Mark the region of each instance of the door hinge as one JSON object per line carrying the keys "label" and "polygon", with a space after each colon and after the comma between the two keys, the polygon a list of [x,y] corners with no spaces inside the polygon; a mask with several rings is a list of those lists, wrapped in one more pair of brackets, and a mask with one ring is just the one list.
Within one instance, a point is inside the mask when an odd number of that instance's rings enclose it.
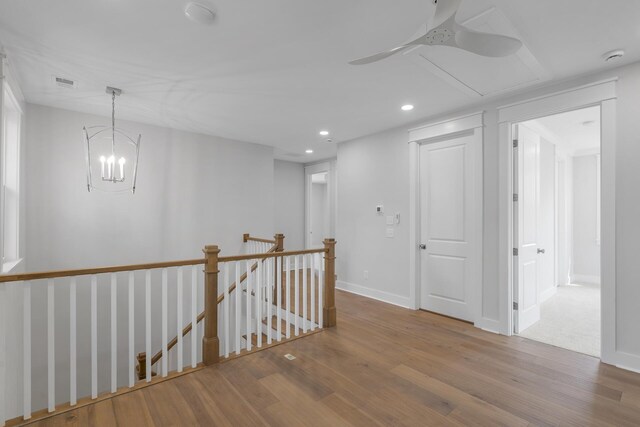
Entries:
{"label": "door hinge", "polygon": [[518,202],[518,194],[513,194],[513,202]]}
{"label": "door hinge", "polygon": [[513,256],[518,256],[518,250],[517,248],[513,248]]}
{"label": "door hinge", "polygon": [[518,308],[518,302],[513,302],[513,310],[516,310],[517,312]]}
{"label": "door hinge", "polygon": [[514,139],[513,142],[513,148],[518,148],[518,141],[519,143],[518,139]]}

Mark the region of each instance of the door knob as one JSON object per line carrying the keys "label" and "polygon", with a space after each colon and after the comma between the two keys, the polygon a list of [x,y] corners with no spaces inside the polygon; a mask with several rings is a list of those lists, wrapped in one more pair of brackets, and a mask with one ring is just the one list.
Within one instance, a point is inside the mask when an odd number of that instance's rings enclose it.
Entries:
{"label": "door knob", "polygon": [[419,244],[419,249],[424,250],[426,250],[427,249],[426,244]]}
{"label": "door knob", "polygon": [[537,249],[537,254],[543,254],[545,253],[545,249]]}

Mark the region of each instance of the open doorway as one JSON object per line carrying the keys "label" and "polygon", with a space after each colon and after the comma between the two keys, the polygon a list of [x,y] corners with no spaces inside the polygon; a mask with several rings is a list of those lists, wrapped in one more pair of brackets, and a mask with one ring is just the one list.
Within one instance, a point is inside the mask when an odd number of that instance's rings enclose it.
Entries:
{"label": "open doorway", "polygon": [[310,242],[310,246],[315,248],[323,246],[323,240],[329,229],[329,209],[328,186],[328,172],[322,172],[311,174],[310,214],[309,236]]}
{"label": "open doorway", "polygon": [[305,166],[306,185],[305,200],[305,246],[307,249],[323,247],[324,238],[333,238],[335,233],[336,199],[336,173],[335,160]]}
{"label": "open doorway", "polygon": [[601,113],[599,105],[544,117],[514,124],[512,131],[518,141],[514,146],[514,210],[513,225],[514,247],[517,252],[513,265],[514,332],[527,338],[598,357],[601,350],[601,259],[600,238],[601,222],[600,163]]}

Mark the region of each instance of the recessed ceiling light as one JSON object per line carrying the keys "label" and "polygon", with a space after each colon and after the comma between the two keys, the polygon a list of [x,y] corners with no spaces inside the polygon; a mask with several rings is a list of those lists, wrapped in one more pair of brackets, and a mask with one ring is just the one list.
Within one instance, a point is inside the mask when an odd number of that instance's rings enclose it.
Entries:
{"label": "recessed ceiling light", "polygon": [[608,52],[603,55],[603,59],[607,62],[619,59],[623,57],[625,53],[624,50],[614,50],[609,52]]}
{"label": "recessed ceiling light", "polygon": [[410,104],[405,104],[407,105],[404,105],[400,108],[404,111],[410,111],[414,109],[414,106]]}
{"label": "recessed ceiling light", "polygon": [[215,12],[203,5],[195,2],[190,2],[185,6],[184,12],[187,17],[193,21],[203,25],[209,25],[213,23],[215,18]]}
{"label": "recessed ceiling light", "polygon": [[323,130],[319,132],[319,135],[323,136],[327,136],[329,135],[329,131],[325,130]]}
{"label": "recessed ceiling light", "polygon": [[305,153],[310,154],[314,153],[313,152],[313,150],[311,149],[307,149],[305,152]]}

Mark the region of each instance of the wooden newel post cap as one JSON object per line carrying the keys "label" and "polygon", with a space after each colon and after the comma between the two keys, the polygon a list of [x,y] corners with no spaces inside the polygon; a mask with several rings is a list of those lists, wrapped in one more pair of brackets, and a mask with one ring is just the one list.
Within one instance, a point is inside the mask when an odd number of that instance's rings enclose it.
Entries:
{"label": "wooden newel post cap", "polygon": [[203,250],[204,253],[208,255],[221,252],[217,245],[207,245]]}
{"label": "wooden newel post cap", "polygon": [[247,242],[249,240],[250,234],[251,233],[244,233],[243,236],[243,242]]}

